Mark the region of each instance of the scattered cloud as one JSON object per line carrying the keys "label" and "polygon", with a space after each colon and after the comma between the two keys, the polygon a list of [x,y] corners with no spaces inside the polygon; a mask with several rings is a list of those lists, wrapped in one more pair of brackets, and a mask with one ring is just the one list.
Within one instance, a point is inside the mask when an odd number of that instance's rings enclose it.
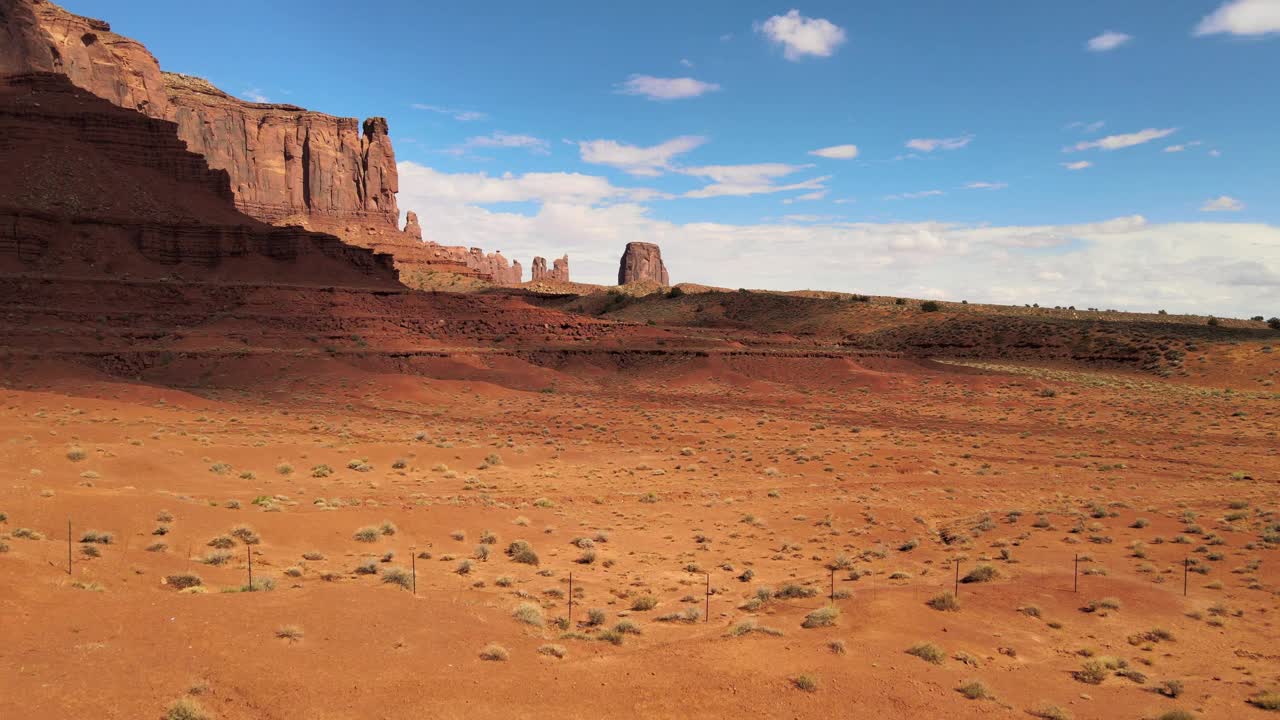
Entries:
{"label": "scattered cloud", "polygon": [[690,68],[694,67],[694,63],[686,58],[682,58],[679,62],[683,67]]}
{"label": "scattered cloud", "polygon": [[712,180],[711,184],[685,193],[684,198],[705,198],[725,196],[744,196],[800,190],[824,190],[823,184],[831,176],[824,176],[787,184],[775,184],[776,180],[810,167],[806,165],[793,165],[781,163],[760,163],[756,164],[704,166],[679,169],[680,173]]}
{"label": "scattered cloud", "polygon": [[953,150],[965,147],[974,139],[972,134],[959,137],[947,138],[918,138],[907,141],[904,147],[923,152],[932,152],[939,149],[946,150]]}
{"label": "scattered cloud", "polygon": [[[1264,307],[1280,306],[1280,227],[1256,223],[1204,222],[1155,224],[1135,215],[1075,225],[1016,226],[935,221],[864,223],[796,217],[758,223],[672,222],[653,217],[644,203],[645,190],[615,187],[605,179],[567,173],[517,175],[447,174],[403,160],[400,164],[400,207],[420,213],[426,238],[447,244],[481,247],[522,259],[566,252],[572,257],[576,280],[613,283],[619,255],[627,241],[658,242],[674,279],[727,287],[834,290],[1014,304],[1069,305],[1251,316]],[[496,209],[479,206],[477,200],[492,202],[523,200],[539,203],[532,210]],[[991,278],[975,285],[973,277]]]}
{"label": "scattered cloud", "polygon": [[846,39],[845,30],[825,19],[801,16],[798,10],[792,9],[785,15],[777,15],[755,25],[755,29],[775,44],[783,47],[784,57],[792,62],[801,60],[804,56],[829,57]]}
{"label": "scattered cloud", "polygon": [[1205,202],[1200,210],[1204,212],[1235,212],[1243,210],[1245,206],[1241,201],[1226,195],[1223,195]]}
{"label": "scattered cloud", "polygon": [[1216,149],[1210,149],[1207,154],[1211,157],[1217,158],[1221,156],[1221,152]]}
{"label": "scattered cloud", "polygon": [[1194,30],[1194,35],[1201,36],[1223,33],[1246,36],[1255,36],[1273,33],[1280,33],[1280,3],[1275,0],[1229,0],[1211,14],[1203,18]]}
{"label": "scattered cloud", "polygon": [[454,119],[463,122],[471,122],[486,119],[488,115],[482,112],[463,110],[433,105],[419,103],[415,103],[410,106],[414,109],[446,115],[450,116]]}
{"label": "scattered cloud", "polygon": [[1104,121],[1087,122],[1081,121],[1075,121],[1066,126],[1067,129],[1076,129],[1088,133],[1092,133],[1098,131],[1105,125]]}
{"label": "scattered cloud", "polygon": [[1190,142],[1168,146],[1164,148],[1163,152],[1168,153],[1175,153],[1182,152],[1190,148],[1198,146],[1202,144],[1200,140]]}
{"label": "scattered cloud", "polygon": [[623,94],[642,96],[652,100],[670,100],[697,97],[720,89],[720,85],[687,77],[675,78],[664,78],[635,74],[619,86],[619,92]]}
{"label": "scattered cloud", "polygon": [[258,103],[271,103],[270,99],[265,95],[261,89],[257,88],[246,89],[242,94],[241,97],[251,102]]}
{"label": "scattered cloud", "polygon": [[1157,129],[1149,128],[1133,133],[1112,135],[1093,141],[1082,141],[1073,146],[1064,148],[1064,152],[1080,151],[1093,148],[1097,148],[1109,151],[1135,146],[1166,137],[1176,132],[1176,128]]}
{"label": "scattered cloud", "polygon": [[1107,52],[1126,44],[1132,40],[1132,36],[1127,34],[1108,30],[1090,39],[1086,46],[1089,51],[1096,52]]}
{"label": "scattered cloud", "polygon": [[1062,166],[1069,170],[1074,171],[1082,170],[1090,167],[1094,164],[1089,161],[1082,161],[1068,162],[1061,163]]}
{"label": "scattered cloud", "polygon": [[828,193],[827,189],[823,189],[802,194],[795,197],[783,200],[784,204],[792,204],[793,202],[816,201],[824,199]]}
{"label": "scattered cloud", "polygon": [[699,136],[681,136],[657,145],[648,147],[636,146],[605,139],[576,142],[580,150],[581,158],[584,162],[609,166],[622,170],[632,175],[648,177],[658,176],[671,169],[671,161],[676,156],[690,151],[702,145],[707,139]]}
{"label": "scattered cloud", "polygon": [[974,189],[997,190],[1007,188],[1008,184],[1004,182],[975,181],[968,183],[964,186],[967,189]]}
{"label": "scattered cloud", "polygon": [[912,199],[916,199],[946,195],[943,191],[934,189],[925,191],[911,192],[894,195],[885,196],[885,200]]}
{"label": "scattered cloud", "polygon": [[549,143],[545,140],[527,135],[513,134],[497,131],[489,135],[469,137],[465,142],[449,151],[450,153],[460,155],[472,149],[478,148],[499,149],[525,149],[535,154],[549,154]]}
{"label": "scattered cloud", "polygon": [[852,159],[858,156],[859,150],[857,146],[852,144],[846,144],[827,147],[811,151],[807,154],[830,159]]}

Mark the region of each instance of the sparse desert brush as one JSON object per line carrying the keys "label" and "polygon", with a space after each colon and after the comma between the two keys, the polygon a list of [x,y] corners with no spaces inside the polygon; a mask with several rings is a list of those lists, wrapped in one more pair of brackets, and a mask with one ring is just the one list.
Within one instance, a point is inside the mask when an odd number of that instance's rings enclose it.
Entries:
{"label": "sparse desert brush", "polygon": [[514,610],[512,614],[515,619],[522,623],[537,627],[542,627],[546,624],[543,610],[539,605],[529,602],[519,604]]}
{"label": "sparse desert brush", "polygon": [[960,579],[962,583],[980,583],[989,582],[997,578],[999,574],[998,570],[993,566],[985,564],[980,564]]}
{"label": "sparse desert brush", "polygon": [[514,562],[531,565],[539,565],[539,560],[538,556],[529,543],[523,540],[516,540],[508,546],[506,553]]}
{"label": "sparse desert brush", "polygon": [[1083,663],[1081,669],[1072,674],[1079,681],[1084,683],[1097,685],[1102,683],[1110,674],[1110,670],[1106,661],[1102,659],[1092,659]]}
{"label": "sparse desert brush", "polygon": [[230,532],[231,536],[236,538],[246,545],[255,545],[261,543],[261,537],[251,527],[242,524],[234,527]]}
{"label": "sparse desert brush", "polygon": [[794,584],[786,584],[774,593],[774,598],[785,599],[797,599],[814,597],[817,593],[815,589],[809,588]]}
{"label": "sparse desert brush", "polygon": [[296,566],[287,567],[283,572],[286,576],[294,578],[302,577],[303,573],[302,568]]}
{"label": "sparse desert brush", "polygon": [[592,548],[587,550],[583,551],[575,561],[580,564],[592,564],[596,561],[597,557],[596,551]]}
{"label": "sparse desert brush", "polygon": [[470,559],[463,559],[457,566],[455,570],[456,573],[463,576],[468,575],[472,572],[474,565]]}
{"label": "sparse desert brush", "polygon": [[184,697],[170,704],[165,712],[164,720],[213,720],[211,716],[196,699],[188,697]]}
{"label": "sparse desert brush", "polygon": [[[164,510],[157,512],[156,521],[162,523],[169,523],[174,521],[174,517],[171,512]],[[0,516],[4,515],[0,512]]]}
{"label": "sparse desert brush", "polygon": [[1272,711],[1280,711],[1280,691],[1274,690],[1269,690],[1253,696],[1248,699],[1248,703],[1260,709]]}
{"label": "sparse desert brush", "polygon": [[384,536],[394,536],[397,532],[397,528],[395,524],[388,520],[384,520],[378,528],[379,533]]}
{"label": "sparse desert brush", "polygon": [[296,642],[300,640],[304,637],[304,633],[302,629],[295,625],[286,625],[279,628],[274,632],[277,638],[288,640],[292,642]]}
{"label": "sparse desert brush", "polygon": [[1028,605],[1017,608],[1019,612],[1030,617],[1038,618],[1042,618],[1042,612],[1039,607],[1032,605]]}
{"label": "sparse desert brush", "polygon": [[461,542],[466,540],[466,532],[463,530],[456,530],[452,532],[451,531],[450,536],[453,540]]}
{"label": "sparse desert brush", "polygon": [[174,574],[166,576],[165,583],[169,586],[179,590],[183,590],[192,587],[203,585],[203,580],[199,575],[192,573],[184,573],[180,574]]}
{"label": "sparse desert brush", "polygon": [[931,663],[941,665],[944,661],[946,657],[946,653],[942,649],[931,643],[918,643],[909,648],[906,653]]}
{"label": "sparse desert brush", "polygon": [[362,575],[373,575],[378,573],[377,562],[371,559],[363,561],[354,569],[355,574]]}
{"label": "sparse desert brush", "polygon": [[616,646],[622,645],[624,641],[624,636],[622,633],[615,630],[606,630],[598,634],[597,639],[603,642],[607,642]]}
{"label": "sparse desert brush", "polygon": [[241,508],[241,504],[239,500],[232,499],[227,501],[223,503],[223,506],[228,509],[233,509],[233,510]]}
{"label": "sparse desert brush", "polygon": [[1034,717],[1044,720],[1072,720],[1071,714],[1056,705],[1045,703],[1028,710],[1028,714]]}
{"label": "sparse desert brush", "polygon": [[645,595],[634,598],[630,606],[632,611],[648,611],[654,609],[658,604],[658,599],[651,595]]}
{"label": "sparse desert brush", "polygon": [[702,613],[700,609],[691,606],[681,611],[668,614],[656,617],[656,620],[664,622],[697,623],[702,617]]}
{"label": "sparse desert brush", "polygon": [[317,551],[310,551],[302,554],[303,560],[314,561],[320,561],[325,559],[325,556],[321,553]]}
{"label": "sparse desert brush", "polygon": [[378,528],[373,526],[366,526],[357,530],[353,535],[353,539],[360,542],[371,543],[376,542],[381,534]]}
{"label": "sparse desert brush", "polygon": [[1164,682],[1155,690],[1160,694],[1170,698],[1177,698],[1184,692],[1184,685],[1181,680],[1171,679]]}
{"label": "sparse desert brush", "polygon": [[784,634],[781,630],[759,625],[755,619],[747,619],[732,627],[727,634],[732,637],[739,637],[755,633],[775,636],[783,636]]}
{"label": "sparse desert brush", "polygon": [[483,466],[488,467],[501,465],[503,462],[501,456],[496,453],[489,453],[484,459]]}
{"label": "sparse desert brush", "polygon": [[406,590],[411,589],[413,581],[411,573],[403,568],[397,567],[388,567],[382,573],[382,582],[397,585]]}
{"label": "sparse desert brush", "polygon": [[311,470],[311,477],[319,479],[329,477],[333,472],[332,468],[326,464],[321,464],[314,466]]}
{"label": "sparse desert brush", "polygon": [[492,661],[505,661],[509,659],[509,651],[504,647],[496,643],[490,643],[481,650],[479,655],[483,660]]}
{"label": "sparse desert brush", "polygon": [[1180,709],[1173,709],[1165,712],[1157,716],[1155,720],[1197,720],[1197,716],[1192,712]]}
{"label": "sparse desert brush", "polygon": [[494,582],[496,586],[505,588],[513,586],[515,582],[513,578],[509,576],[499,576]]}
{"label": "sparse desert brush", "polygon": [[72,583],[72,587],[92,592],[104,592],[105,588],[99,582],[77,580]]}
{"label": "sparse desert brush", "polygon": [[1101,610],[1117,610],[1121,608],[1121,603],[1117,598],[1111,597],[1105,597],[1100,599],[1090,601],[1081,609],[1085,612],[1093,613]]}
{"label": "sparse desert brush", "polygon": [[220,566],[225,564],[232,559],[232,554],[225,551],[213,551],[206,554],[201,560],[202,563],[214,566]]}
{"label": "sparse desert brush", "polygon": [[592,608],[588,610],[587,615],[586,625],[592,627],[602,625],[607,619],[607,615],[604,610],[597,608]]}
{"label": "sparse desert brush", "polygon": [[489,545],[481,544],[476,546],[475,550],[473,552],[473,557],[478,560],[483,561],[487,561],[490,553]]}
{"label": "sparse desert brush", "polygon": [[250,584],[241,585],[233,588],[224,588],[221,592],[266,592],[274,590],[276,586],[275,579],[256,577]]}
{"label": "sparse desert brush", "polygon": [[99,549],[95,545],[89,544],[85,544],[80,547],[83,556],[90,558],[97,558],[101,556]]}
{"label": "sparse desert brush", "polygon": [[807,628],[811,628],[826,627],[835,625],[840,615],[839,609],[834,606],[828,606],[812,611],[807,615],[802,623],[802,627]]}
{"label": "sparse desert brush", "polygon": [[564,658],[567,654],[567,650],[564,646],[556,644],[542,644],[536,651],[540,654],[558,658]]}
{"label": "sparse desert brush", "polygon": [[16,529],[12,533],[12,537],[14,538],[34,540],[43,540],[44,536],[39,532],[29,528],[21,527]]}
{"label": "sparse desert brush", "polygon": [[817,677],[809,674],[801,674],[792,679],[792,682],[795,687],[806,692],[814,692],[818,689],[819,683]]}
{"label": "sparse desert brush", "polygon": [[7,543],[0,539],[0,553],[6,553],[10,551],[10,547]]}
{"label": "sparse desert brush", "polygon": [[970,700],[991,699],[993,696],[989,689],[979,680],[971,680],[964,683],[957,688],[957,691]]}
{"label": "sparse desert brush", "polygon": [[287,476],[293,473],[294,469],[292,465],[286,462],[281,462],[276,467],[276,472],[281,475]]}
{"label": "sparse desert brush", "polygon": [[88,456],[85,450],[77,446],[73,446],[68,449],[66,455],[67,459],[73,462],[78,462],[83,460]]}
{"label": "sparse desert brush", "polygon": [[479,538],[479,542],[483,544],[490,545],[495,544],[497,540],[496,534],[489,530],[486,529],[481,531]]}
{"label": "sparse desert brush", "polygon": [[81,543],[111,544],[114,538],[113,534],[109,532],[93,530],[90,530],[83,533],[81,539]]}
{"label": "sparse desert brush", "polygon": [[234,547],[235,543],[234,539],[228,535],[221,535],[213,538],[205,544],[216,549],[228,549]]}
{"label": "sparse desert brush", "polygon": [[640,626],[633,621],[624,619],[615,624],[613,628],[614,631],[622,634],[629,634],[640,635],[641,631]]}
{"label": "sparse desert brush", "polygon": [[941,611],[957,611],[961,608],[957,598],[951,593],[945,592],[931,598],[926,604],[933,609]]}

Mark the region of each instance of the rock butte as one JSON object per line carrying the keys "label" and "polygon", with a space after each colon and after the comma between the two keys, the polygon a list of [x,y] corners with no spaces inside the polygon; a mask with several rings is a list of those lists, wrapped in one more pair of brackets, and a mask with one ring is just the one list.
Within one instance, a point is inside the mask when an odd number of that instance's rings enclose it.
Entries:
{"label": "rock butte", "polygon": [[545,258],[538,256],[533,259],[531,271],[531,280],[535,282],[543,281],[558,282],[569,282],[569,263],[568,256],[566,255],[553,261],[552,267],[548,270]]}
{"label": "rock butte", "polygon": [[662,286],[670,285],[668,273],[662,260],[660,248],[655,244],[643,242],[629,242],[620,261],[618,285],[643,282],[650,282]]}

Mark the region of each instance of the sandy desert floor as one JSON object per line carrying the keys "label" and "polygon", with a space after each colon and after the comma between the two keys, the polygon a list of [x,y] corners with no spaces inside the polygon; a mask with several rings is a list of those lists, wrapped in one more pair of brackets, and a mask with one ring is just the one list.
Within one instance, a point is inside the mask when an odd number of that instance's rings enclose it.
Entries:
{"label": "sandy desert floor", "polygon": [[[0,556],[0,717],[162,718],[173,703],[194,702],[215,718],[583,717],[1022,717],[1155,718],[1179,709],[1203,718],[1268,718],[1260,707],[1280,686],[1277,479],[1279,463],[1275,393],[1181,385],[1140,375],[901,360],[711,358],[640,372],[584,366],[555,371],[511,362],[472,373],[441,366],[438,377],[372,374],[338,362],[299,364],[268,376],[249,367],[212,367],[199,386],[176,387],[97,376],[74,366],[9,364],[0,400],[2,552]],[[928,604],[954,590],[959,571],[958,610]],[[257,591],[245,592],[250,554]]]}

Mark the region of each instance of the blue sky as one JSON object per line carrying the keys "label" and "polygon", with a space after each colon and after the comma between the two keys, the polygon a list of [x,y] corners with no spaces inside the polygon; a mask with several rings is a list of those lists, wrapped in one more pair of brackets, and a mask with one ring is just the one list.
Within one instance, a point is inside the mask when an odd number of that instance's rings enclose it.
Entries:
{"label": "blue sky", "polygon": [[675,280],[785,289],[805,287],[976,300],[1280,315],[1280,92],[1280,0],[1172,0],[1108,2],[889,0],[781,5],[766,2],[624,3],[567,2],[422,3],[390,0],[369,8],[334,2],[280,3],[224,1],[216,13],[197,3],[64,0],[69,10],[109,20],[116,31],[144,42],[166,69],[200,75],[239,97],[288,102],[339,115],[388,117],[402,173],[401,209],[417,209],[428,237],[447,244],[477,245],[515,257],[570,254],[576,279],[607,282],[625,240],[661,241]]}

